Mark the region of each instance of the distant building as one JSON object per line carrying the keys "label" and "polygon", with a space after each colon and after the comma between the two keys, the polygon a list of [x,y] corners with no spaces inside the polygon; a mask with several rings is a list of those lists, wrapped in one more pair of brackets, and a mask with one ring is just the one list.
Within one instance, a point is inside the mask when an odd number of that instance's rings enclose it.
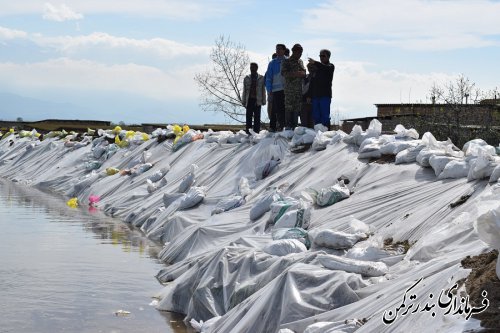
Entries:
{"label": "distant building", "polygon": [[360,125],[365,131],[372,119],[378,119],[382,124],[383,132],[391,133],[397,125],[401,124],[407,128],[415,128],[421,135],[429,130],[439,140],[451,139],[456,145],[460,146],[470,139],[481,138],[493,145],[498,145],[500,141],[500,99],[485,99],[478,104],[452,104],[420,103],[396,104],[392,103],[380,104],[374,104],[377,108],[377,117],[371,117],[348,119],[343,120],[342,130],[349,134],[355,125]]}

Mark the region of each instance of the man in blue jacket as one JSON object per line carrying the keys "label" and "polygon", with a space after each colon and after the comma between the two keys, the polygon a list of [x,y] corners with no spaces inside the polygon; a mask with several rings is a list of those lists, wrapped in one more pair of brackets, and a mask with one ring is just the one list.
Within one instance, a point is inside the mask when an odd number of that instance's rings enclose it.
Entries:
{"label": "man in blue jacket", "polygon": [[287,47],[283,44],[276,44],[276,51],[277,57],[270,62],[265,76],[266,78],[266,89],[272,100],[272,107],[270,117],[270,131],[274,132],[283,128],[285,124],[284,80],[281,74],[281,63],[285,58],[284,54]]}

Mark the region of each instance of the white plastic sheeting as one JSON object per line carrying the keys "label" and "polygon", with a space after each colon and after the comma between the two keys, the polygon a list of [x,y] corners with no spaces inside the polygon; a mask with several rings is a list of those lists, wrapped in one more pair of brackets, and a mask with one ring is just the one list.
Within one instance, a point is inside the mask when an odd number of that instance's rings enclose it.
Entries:
{"label": "white plastic sheeting", "polygon": [[[106,152],[94,154],[88,138],[69,147],[59,138],[48,138],[41,142],[31,137],[15,138],[11,146],[7,140],[0,140],[0,177],[76,197],[84,204],[92,194],[100,197],[99,209],[142,229],[148,236],[166,244],[159,256],[168,266],[158,273],[158,280],[168,283],[160,293],[159,309],[184,313],[187,321],[194,319],[196,323],[220,316],[219,320],[210,322],[207,332],[275,332],[286,328],[295,332],[314,331],[314,324],[322,322],[327,333],[331,329],[361,332],[462,330],[468,322],[463,317],[438,314],[431,321],[427,313],[397,318],[389,327],[382,320],[385,310],[397,307],[406,289],[422,277],[424,281],[415,288],[419,296],[438,293],[469,273],[460,266],[460,260],[468,255],[475,255],[497,245],[482,242],[474,228],[474,220],[492,235],[498,226],[489,211],[498,209],[499,185],[487,183],[498,161],[492,149],[479,142],[471,143],[460,152],[449,142],[438,142],[428,133],[420,141],[414,131],[398,128],[395,135],[381,136],[380,127],[375,121],[366,132],[356,126],[350,135],[324,132],[319,139],[333,138],[324,150],[289,154],[291,133],[268,134],[264,132],[250,136],[215,132],[172,151],[172,139],[164,142],[133,140],[124,148],[105,144]],[[277,228],[266,228],[272,203],[291,199],[309,203],[310,219],[301,235],[300,244],[306,243],[305,233],[315,235],[324,230],[354,234],[361,231],[369,238],[361,237],[350,248],[341,250],[318,246],[303,252],[277,256],[263,251],[277,237]],[[307,189],[327,188],[340,179],[349,179],[350,197],[326,207],[311,205],[316,200]],[[397,165],[369,163],[359,159],[358,145],[378,144],[380,153],[396,154]],[[408,240],[411,246],[407,254],[383,246],[387,237],[397,241]],[[279,160],[279,165],[268,172],[255,172],[258,166]],[[137,173],[107,175],[105,169],[131,170],[136,166]],[[245,199],[240,205],[222,205],[238,195]],[[377,274],[365,274],[372,263],[379,269]],[[328,269],[323,266],[319,258],[333,259]],[[218,205],[225,210],[223,214],[211,214]],[[460,205],[451,205],[465,196],[469,198]],[[99,168],[89,171],[84,166],[98,164]],[[423,165],[428,160],[426,167],[414,163],[419,155]],[[475,173],[469,182],[467,178],[471,169]],[[196,200],[186,202],[187,196]]]}

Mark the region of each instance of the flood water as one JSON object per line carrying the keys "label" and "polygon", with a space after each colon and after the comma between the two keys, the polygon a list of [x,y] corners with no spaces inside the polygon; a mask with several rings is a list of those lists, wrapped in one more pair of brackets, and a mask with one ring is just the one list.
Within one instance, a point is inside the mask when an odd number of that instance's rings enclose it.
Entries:
{"label": "flood water", "polygon": [[[71,209],[65,205],[66,199],[5,181],[0,180],[0,333],[13,332],[150,332],[176,333],[188,332],[182,322],[182,317],[158,311],[151,305],[152,297],[160,291],[162,287],[154,276],[164,266],[154,258],[160,250],[157,244],[151,242],[138,231],[115,219],[108,218],[98,212],[89,212],[87,208]],[[118,310],[129,311],[129,315],[115,315]]]}

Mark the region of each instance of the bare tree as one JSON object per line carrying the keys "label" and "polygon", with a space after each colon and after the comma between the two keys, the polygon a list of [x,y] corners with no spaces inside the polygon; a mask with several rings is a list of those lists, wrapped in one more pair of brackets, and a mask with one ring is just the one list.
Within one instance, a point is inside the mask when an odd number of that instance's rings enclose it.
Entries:
{"label": "bare tree", "polygon": [[201,100],[200,105],[203,111],[216,112],[221,112],[228,117],[239,122],[244,122],[245,112],[242,102],[241,89],[243,82],[250,60],[243,44],[232,42],[229,37],[222,36],[215,40],[215,44],[210,54],[210,59],[212,62],[212,68],[205,72],[196,74],[194,78],[200,89],[201,95]]}
{"label": "bare tree", "polygon": [[482,136],[486,139],[488,137],[497,137],[491,135],[492,129],[492,121],[490,112],[480,111],[470,106],[470,104],[479,104],[484,98],[493,98],[497,92],[497,88],[488,92],[484,92],[480,89],[468,78],[461,74],[455,81],[451,81],[441,86],[434,84],[430,91],[431,100],[436,104],[433,108],[432,114],[426,116],[419,121],[429,130],[436,133],[442,138],[451,138],[454,143],[460,145],[472,138]]}

